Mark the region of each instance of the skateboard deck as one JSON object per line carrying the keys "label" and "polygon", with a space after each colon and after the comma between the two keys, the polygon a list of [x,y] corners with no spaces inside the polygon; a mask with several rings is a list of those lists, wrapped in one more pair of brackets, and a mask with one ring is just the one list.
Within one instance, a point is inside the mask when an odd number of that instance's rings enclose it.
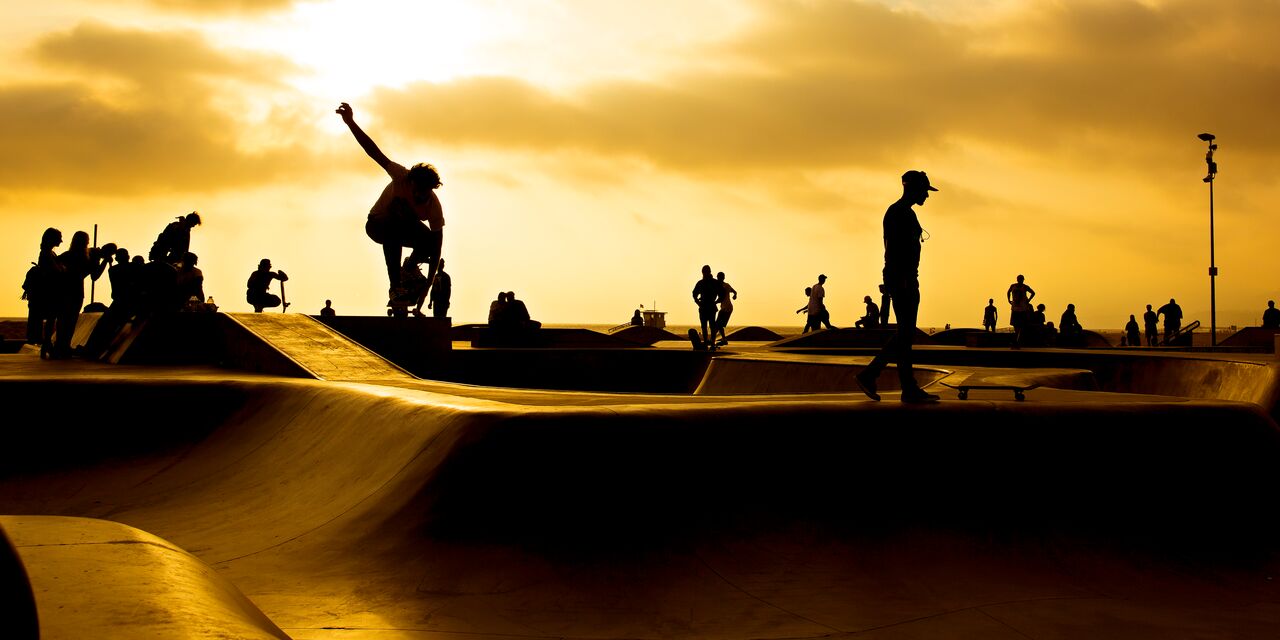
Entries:
{"label": "skateboard deck", "polygon": [[956,389],[960,400],[966,400],[971,389],[988,390],[1008,390],[1013,392],[1016,401],[1025,401],[1025,392],[1039,387],[1040,383],[1022,384],[1017,384],[1007,380],[987,379],[975,375],[959,382],[952,382],[942,379],[941,384],[949,388]]}

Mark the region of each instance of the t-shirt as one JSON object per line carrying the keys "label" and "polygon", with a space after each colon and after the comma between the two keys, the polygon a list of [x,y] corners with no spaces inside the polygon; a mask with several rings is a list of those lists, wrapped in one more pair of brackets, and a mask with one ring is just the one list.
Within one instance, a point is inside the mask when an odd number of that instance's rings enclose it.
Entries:
{"label": "t-shirt", "polygon": [[1144,313],[1144,322],[1147,326],[1152,327],[1156,326],[1158,322],[1158,316],[1156,312],[1152,311],[1148,311]]}
{"label": "t-shirt", "polygon": [[414,203],[411,185],[407,179],[408,171],[404,166],[394,162],[389,162],[386,171],[392,179],[368,213],[371,218],[391,215],[394,200],[399,199],[414,212],[418,220],[426,221],[432,230],[440,230],[444,225],[442,207],[434,190],[429,190],[426,202]]}
{"label": "t-shirt", "polygon": [[449,301],[451,294],[451,277],[443,271],[438,271],[435,276],[435,281],[430,296],[432,301]]}
{"label": "t-shirt", "polygon": [[256,270],[249,276],[246,287],[249,291],[258,292],[266,292],[270,286],[274,273],[270,271]]}
{"label": "t-shirt", "polygon": [[1010,286],[1008,290],[1012,295],[1011,300],[1011,311],[1018,312],[1026,311],[1028,312],[1032,310],[1029,300],[1028,293],[1032,289],[1024,283],[1015,283]]}
{"label": "t-shirt", "polygon": [[718,299],[723,296],[723,289],[717,280],[709,278],[703,278],[696,283],[692,293],[698,302],[699,308],[715,310]]}
{"label": "t-shirt", "polygon": [[1280,328],[1280,310],[1273,307],[1271,307],[1264,311],[1262,320],[1264,328]]}
{"label": "t-shirt", "polygon": [[1182,316],[1182,312],[1181,307],[1173,303],[1162,306],[1157,313],[1165,315],[1165,321],[1167,325],[1176,325],[1180,323]]}
{"label": "t-shirt", "polygon": [[818,315],[824,310],[824,302],[825,292],[822,284],[814,284],[811,288],[811,292],[808,311],[808,315]]}
{"label": "t-shirt", "polygon": [[726,282],[721,282],[723,291],[720,303],[720,309],[723,311],[733,311],[733,304],[731,294],[736,293],[736,290]]}
{"label": "t-shirt", "polygon": [[984,311],[984,324],[994,324],[996,320],[997,308],[993,305],[988,305]]}
{"label": "t-shirt", "polygon": [[903,276],[917,276],[920,261],[922,229],[915,213],[910,204],[904,200],[899,200],[889,206],[883,220],[885,255],[885,265],[884,272],[888,277]]}

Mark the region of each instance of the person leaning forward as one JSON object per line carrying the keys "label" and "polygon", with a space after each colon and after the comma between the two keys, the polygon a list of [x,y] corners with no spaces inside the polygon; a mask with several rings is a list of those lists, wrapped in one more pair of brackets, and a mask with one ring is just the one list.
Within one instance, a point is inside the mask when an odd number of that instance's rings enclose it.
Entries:
{"label": "person leaning forward", "polygon": [[890,360],[896,361],[902,391],[901,401],[907,403],[925,403],[938,401],[939,397],[923,390],[914,379],[912,349],[920,298],[918,275],[923,231],[912,205],[923,205],[934,189],[923,171],[910,170],[902,175],[903,195],[889,206],[883,220],[885,255],[883,276],[886,292],[890,295],[897,320],[897,331],[866,368],[854,377],[865,394],[873,400],[880,401],[876,388],[876,380]]}

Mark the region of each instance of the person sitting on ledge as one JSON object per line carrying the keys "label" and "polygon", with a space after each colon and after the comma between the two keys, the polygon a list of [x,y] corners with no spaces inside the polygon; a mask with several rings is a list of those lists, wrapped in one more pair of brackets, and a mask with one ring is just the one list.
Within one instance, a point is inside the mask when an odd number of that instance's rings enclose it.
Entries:
{"label": "person sitting on ledge", "polygon": [[875,303],[869,295],[864,297],[864,302],[866,305],[866,314],[860,319],[855,322],[855,328],[876,328],[879,326],[880,312],[879,306]]}
{"label": "person sitting on ledge", "polygon": [[325,305],[320,311],[320,317],[336,317],[336,310],[332,306],[331,300],[325,299]]}
{"label": "person sitting on ledge", "polygon": [[1280,329],[1280,310],[1276,309],[1274,300],[1268,300],[1268,308],[1264,311],[1262,319],[1262,327],[1265,329]]}
{"label": "person sitting on ledge", "polygon": [[634,314],[631,319],[630,324],[632,326],[643,326],[643,318],[639,309],[636,309]]}

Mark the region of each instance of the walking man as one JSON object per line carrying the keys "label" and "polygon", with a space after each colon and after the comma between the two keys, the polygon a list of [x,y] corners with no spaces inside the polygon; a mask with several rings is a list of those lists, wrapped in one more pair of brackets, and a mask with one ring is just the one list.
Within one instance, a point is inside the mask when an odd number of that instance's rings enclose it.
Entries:
{"label": "walking man", "polygon": [[984,330],[988,332],[996,332],[998,310],[994,304],[993,299],[989,299],[987,307],[984,309],[983,324]]}
{"label": "walking man", "polygon": [[866,368],[856,376],[857,383],[869,398],[878,401],[880,397],[876,390],[876,380],[890,360],[896,361],[901,389],[901,401],[905,403],[922,403],[937,402],[939,397],[920,388],[913,375],[912,343],[914,336],[920,300],[918,273],[923,231],[912,205],[923,205],[929,196],[929,192],[938,190],[931,186],[927,175],[923,171],[910,170],[902,175],[903,194],[900,199],[889,206],[883,220],[885,255],[883,276],[886,292],[890,295],[897,320],[897,331]]}
{"label": "walking man", "polygon": [[715,335],[717,305],[723,296],[724,289],[721,285],[713,276],[709,265],[703,265],[702,270],[702,277],[695,285],[692,292],[693,298],[698,307],[699,317],[702,333],[702,340],[704,344],[710,344]]}
{"label": "walking man", "polygon": [[1152,310],[1152,305],[1148,304],[1145,311],[1144,316],[1145,333],[1148,346],[1152,347],[1157,346],[1157,334],[1158,316],[1156,312]]}

